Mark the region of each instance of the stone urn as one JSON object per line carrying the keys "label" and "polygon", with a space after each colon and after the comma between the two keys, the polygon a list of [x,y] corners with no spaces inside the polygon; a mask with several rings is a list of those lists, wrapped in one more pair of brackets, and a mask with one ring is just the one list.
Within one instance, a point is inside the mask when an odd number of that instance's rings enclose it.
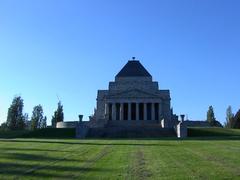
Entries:
{"label": "stone urn", "polygon": [[79,115],[79,122],[82,122],[83,118],[83,115]]}

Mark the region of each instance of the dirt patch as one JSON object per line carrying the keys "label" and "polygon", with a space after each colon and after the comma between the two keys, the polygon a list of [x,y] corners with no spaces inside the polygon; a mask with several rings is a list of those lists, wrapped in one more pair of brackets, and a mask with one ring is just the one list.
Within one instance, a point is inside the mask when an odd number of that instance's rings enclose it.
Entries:
{"label": "dirt patch", "polygon": [[99,160],[106,156],[111,151],[111,147],[109,145],[107,146],[106,146],[94,157],[88,160],[87,161],[84,165],[84,168],[88,168],[94,164]]}
{"label": "dirt patch", "polygon": [[84,163],[82,167],[83,167],[82,170],[80,170],[78,174],[71,176],[71,178],[75,178],[80,176],[78,175],[81,175],[81,173],[84,173],[86,169],[88,169],[92,167],[96,162],[100,160],[104,157],[108,155],[111,151],[112,149],[110,145],[106,145],[98,154],[95,154],[97,155],[89,159]]}
{"label": "dirt patch", "polygon": [[132,153],[133,161],[131,168],[130,166],[129,173],[131,177],[129,178],[131,179],[144,180],[149,178],[153,175],[152,174],[147,168],[146,161],[143,151],[139,149],[140,150],[137,150],[133,155]]}

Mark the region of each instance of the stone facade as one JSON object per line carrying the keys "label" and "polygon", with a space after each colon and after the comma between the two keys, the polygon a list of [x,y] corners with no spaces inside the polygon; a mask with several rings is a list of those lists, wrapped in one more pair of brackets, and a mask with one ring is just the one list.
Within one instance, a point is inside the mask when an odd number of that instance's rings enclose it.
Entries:
{"label": "stone facade", "polygon": [[94,116],[94,121],[97,123],[106,124],[110,122],[118,121],[119,126],[129,121],[135,122],[142,121],[152,121],[162,126],[162,128],[173,128],[176,122],[173,117],[174,117],[171,110],[171,105],[170,90],[160,90],[159,87],[158,82],[153,81],[152,77],[142,65],[139,61],[131,60],[126,64],[123,68],[116,76],[114,82],[110,82],[109,85],[108,90],[99,90],[97,97],[97,107]]}

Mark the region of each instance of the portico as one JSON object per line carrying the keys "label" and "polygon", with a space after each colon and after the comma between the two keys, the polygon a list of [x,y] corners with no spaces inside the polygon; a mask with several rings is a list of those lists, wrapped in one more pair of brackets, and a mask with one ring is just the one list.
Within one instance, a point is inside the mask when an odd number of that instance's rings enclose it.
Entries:
{"label": "portico", "polygon": [[121,121],[125,120],[132,121],[138,121],[157,120],[161,120],[160,118],[162,115],[162,103],[160,102],[155,102],[133,101],[131,102],[127,101],[111,102],[111,101],[105,104],[105,119],[110,121],[114,121],[116,120]]}

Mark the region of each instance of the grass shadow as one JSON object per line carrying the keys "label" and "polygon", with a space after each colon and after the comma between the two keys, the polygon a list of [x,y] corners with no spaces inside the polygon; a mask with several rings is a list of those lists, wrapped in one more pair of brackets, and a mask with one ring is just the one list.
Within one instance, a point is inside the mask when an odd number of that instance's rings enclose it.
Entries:
{"label": "grass shadow", "polygon": [[53,161],[55,162],[60,161],[64,161],[64,162],[68,161],[72,162],[76,161],[75,159],[71,159],[62,157],[56,158],[58,157],[53,157],[42,155],[37,154],[33,154],[30,152],[22,153],[14,152],[10,153],[6,153],[2,152],[0,155],[0,159],[5,158],[9,160],[13,160],[28,161],[42,161],[40,162],[47,161]]}
{"label": "grass shadow", "polygon": [[[50,152],[63,152],[63,153],[67,152],[71,153],[73,151],[67,150],[51,149],[45,149],[31,148],[27,148],[17,147],[19,148],[11,147],[1,147],[2,152],[7,151],[26,151],[24,152],[29,151],[35,151]],[[1,143],[1,139],[0,141]]]}
{"label": "grass shadow", "polygon": [[[114,169],[108,169],[103,167],[99,168],[91,167],[78,167],[74,166],[54,165],[54,164],[43,166],[39,165],[33,166],[32,164],[28,164],[24,163],[25,164],[5,162],[4,163],[0,162],[0,172],[1,176],[10,177],[12,178],[12,176],[19,178],[20,177],[27,177],[27,176],[31,177],[44,178],[48,178],[50,177],[54,179],[55,178],[61,178],[68,179],[72,177],[69,174],[76,176],[80,174],[79,172],[84,172],[82,173],[91,172],[97,172],[97,171],[101,172],[105,172],[114,171]],[[41,171],[39,173],[39,170],[43,170],[43,169],[47,169],[47,172],[43,172]]]}

